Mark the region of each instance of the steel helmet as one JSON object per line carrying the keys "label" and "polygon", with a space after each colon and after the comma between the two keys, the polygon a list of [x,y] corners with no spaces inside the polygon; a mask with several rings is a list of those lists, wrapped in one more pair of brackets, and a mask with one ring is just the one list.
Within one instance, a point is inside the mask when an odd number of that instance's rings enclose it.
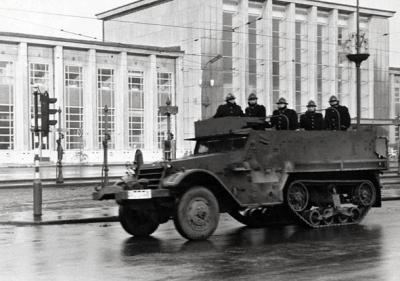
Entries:
{"label": "steel helmet", "polygon": [[237,98],[233,95],[234,94],[228,93],[225,99],[225,101],[233,100]]}
{"label": "steel helmet", "polygon": [[280,97],[276,104],[286,104],[287,105],[288,104],[285,98],[281,97],[281,99]]}
{"label": "steel helmet", "polygon": [[337,97],[334,95],[332,95],[329,99],[329,103],[333,102],[338,101]]}
{"label": "steel helmet", "polygon": [[310,100],[307,105],[307,107],[316,107],[316,103],[312,100]]}
{"label": "steel helmet", "polygon": [[248,100],[251,100],[258,99],[255,93],[251,93],[248,97]]}

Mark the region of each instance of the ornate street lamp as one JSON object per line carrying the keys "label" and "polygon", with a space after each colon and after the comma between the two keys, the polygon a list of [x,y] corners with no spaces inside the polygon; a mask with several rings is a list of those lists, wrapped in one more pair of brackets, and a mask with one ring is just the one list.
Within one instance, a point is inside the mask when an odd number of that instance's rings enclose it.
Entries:
{"label": "ornate street lamp", "polygon": [[365,60],[367,60],[370,55],[367,53],[360,53],[361,46],[360,35],[360,29],[359,8],[359,0],[357,0],[356,12],[357,16],[357,24],[356,45],[356,54],[348,54],[347,57],[348,59],[356,64],[356,84],[357,90],[356,94],[357,112],[357,129],[358,129],[360,125],[361,113],[361,71],[360,66],[361,68],[361,63]]}

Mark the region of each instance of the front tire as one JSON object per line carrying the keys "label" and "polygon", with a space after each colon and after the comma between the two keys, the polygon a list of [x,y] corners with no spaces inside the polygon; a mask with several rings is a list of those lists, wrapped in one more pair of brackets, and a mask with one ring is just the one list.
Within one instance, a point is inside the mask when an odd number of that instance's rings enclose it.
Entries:
{"label": "front tire", "polygon": [[130,207],[131,206],[121,205],[119,207],[119,219],[122,226],[125,231],[130,234],[137,237],[146,237],[150,235],[155,232],[159,225],[159,222],[155,211],[147,211],[136,210]]}
{"label": "front tire", "polygon": [[213,234],[217,227],[219,220],[219,207],[217,199],[211,191],[204,187],[200,186],[195,186],[186,191],[180,199],[175,210],[174,221],[175,227],[180,234],[185,238],[191,240],[205,240]]}

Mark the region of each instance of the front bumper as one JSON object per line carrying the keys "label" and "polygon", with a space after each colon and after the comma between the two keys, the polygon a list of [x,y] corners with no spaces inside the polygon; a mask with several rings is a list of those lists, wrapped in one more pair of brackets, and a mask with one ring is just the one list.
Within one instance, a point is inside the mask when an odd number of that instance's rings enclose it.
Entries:
{"label": "front bumper", "polygon": [[126,190],[118,192],[115,194],[115,198],[117,201],[132,200],[146,200],[156,198],[171,197],[170,191],[167,189],[140,189],[136,190]]}

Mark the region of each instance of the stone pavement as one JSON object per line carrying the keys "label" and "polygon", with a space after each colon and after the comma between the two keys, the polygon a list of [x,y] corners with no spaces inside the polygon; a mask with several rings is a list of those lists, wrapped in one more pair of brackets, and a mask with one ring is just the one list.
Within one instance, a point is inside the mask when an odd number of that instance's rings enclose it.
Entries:
{"label": "stone pavement", "polygon": [[43,188],[42,218],[38,219],[33,218],[33,193],[32,188],[10,189],[0,189],[0,224],[23,225],[69,224],[74,223],[82,223],[101,222],[118,221],[118,207],[114,200],[102,201],[98,201],[92,200],[92,193],[94,190],[94,186],[88,186],[84,187]]}

